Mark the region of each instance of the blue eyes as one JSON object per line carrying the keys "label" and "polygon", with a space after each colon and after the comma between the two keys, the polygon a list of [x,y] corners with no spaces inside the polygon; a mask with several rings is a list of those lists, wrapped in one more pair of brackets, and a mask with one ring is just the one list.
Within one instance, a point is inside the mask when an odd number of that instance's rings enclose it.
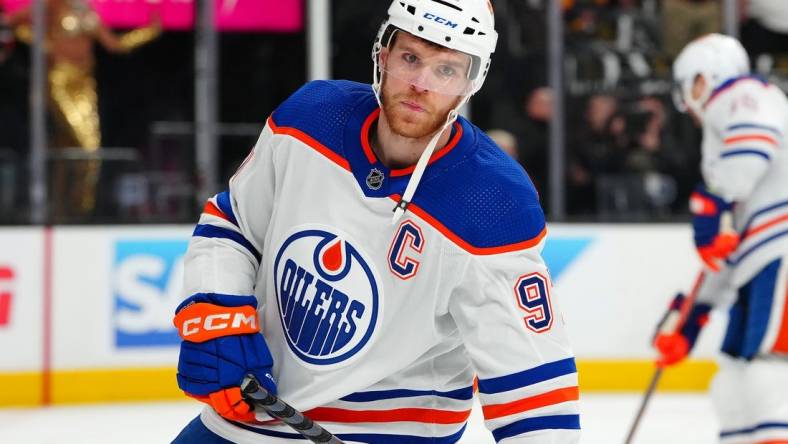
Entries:
{"label": "blue eyes", "polygon": [[[449,65],[439,65],[434,68],[436,74],[442,77],[454,77],[456,73],[456,69]],[[415,68],[422,63],[419,57],[411,53],[402,53],[402,60],[413,68]]]}

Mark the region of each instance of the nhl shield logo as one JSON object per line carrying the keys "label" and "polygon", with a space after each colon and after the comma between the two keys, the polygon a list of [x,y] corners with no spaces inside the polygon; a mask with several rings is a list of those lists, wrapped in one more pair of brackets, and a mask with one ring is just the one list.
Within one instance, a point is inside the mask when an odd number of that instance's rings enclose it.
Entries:
{"label": "nhl shield logo", "polygon": [[302,363],[319,366],[337,365],[350,363],[352,358],[360,356],[373,337],[377,325],[382,316],[382,296],[375,273],[366,257],[348,237],[325,227],[317,228],[300,227],[287,237],[281,245],[274,261],[274,287],[284,334],[290,350]]}
{"label": "nhl shield logo", "polygon": [[366,183],[369,188],[376,191],[381,188],[385,178],[383,172],[376,168],[372,168],[366,178]]}

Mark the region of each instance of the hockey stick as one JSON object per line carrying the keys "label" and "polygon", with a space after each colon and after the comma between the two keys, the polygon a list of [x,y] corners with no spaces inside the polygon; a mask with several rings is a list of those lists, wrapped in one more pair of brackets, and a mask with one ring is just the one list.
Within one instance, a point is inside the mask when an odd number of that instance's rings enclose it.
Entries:
{"label": "hockey stick", "polygon": [[[703,267],[697,277],[690,293],[685,299],[678,314],[674,313],[670,313],[662,320],[659,333],[668,332],[678,332],[685,324],[694,304],[706,275],[706,271]],[[641,419],[664,370],[664,366],[658,364],[651,381],[645,393],[639,409],[626,437],[625,444],[631,444],[633,438]],[[725,233],[736,233],[733,223],[733,218],[731,212],[727,211],[722,213],[720,221],[720,232]]]}
{"label": "hockey stick", "polygon": [[645,393],[641,403],[639,409],[626,437],[625,444],[629,444],[631,443],[641,419],[650,400],[653,394],[664,369],[662,366],[658,366],[653,375],[650,383]]}
{"label": "hockey stick", "polygon": [[328,444],[343,444],[343,442],[301,413],[262,387],[254,376],[249,373],[244,379],[241,385],[241,390],[245,399],[256,407],[260,407],[271,416],[280,420],[295,430],[313,443]]}
{"label": "hockey stick", "polygon": [[[672,316],[668,315],[664,322],[660,332],[677,332],[682,328],[688,317],[699,291],[706,273],[702,270],[698,275],[689,296],[683,301],[681,308],[677,316]],[[626,437],[625,444],[631,444],[640,422],[662,375],[665,366],[657,365],[648,387],[645,392],[637,413]]]}

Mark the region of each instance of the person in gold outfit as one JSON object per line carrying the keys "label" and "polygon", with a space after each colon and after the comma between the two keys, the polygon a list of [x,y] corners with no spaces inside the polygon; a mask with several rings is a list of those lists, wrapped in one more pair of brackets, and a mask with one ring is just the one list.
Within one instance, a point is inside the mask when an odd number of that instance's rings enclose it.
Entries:
{"label": "person in gold outfit", "polygon": [[[96,41],[111,53],[127,53],[155,39],[161,32],[158,17],[154,18],[151,25],[131,31],[121,35],[116,35],[103,25],[98,15],[85,0],[47,0],[46,37],[45,45],[48,57],[48,81],[50,104],[58,129],[52,148],[79,148],[85,153],[88,160],[54,163],[52,176],[53,218],[55,222],[90,216],[94,210],[100,163],[98,155],[91,158],[90,154],[96,154],[102,145],[94,71],[95,61],[93,46]],[[15,29],[16,38],[28,44],[32,41],[32,7],[26,7],[4,17],[4,21]]]}

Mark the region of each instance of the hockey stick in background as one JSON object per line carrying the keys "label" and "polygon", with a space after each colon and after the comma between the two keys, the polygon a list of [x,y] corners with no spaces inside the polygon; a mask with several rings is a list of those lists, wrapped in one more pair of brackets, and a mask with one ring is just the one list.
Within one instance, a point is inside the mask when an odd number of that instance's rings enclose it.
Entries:
{"label": "hockey stick in background", "polygon": [[[656,333],[670,333],[679,332],[685,324],[694,304],[706,275],[705,268],[701,268],[690,293],[684,300],[678,314],[674,312],[670,312],[661,323],[660,331]],[[647,406],[655,390],[664,370],[663,366],[658,365],[653,375],[650,383],[645,393],[639,409],[626,438],[625,444],[631,444],[633,438]],[[737,234],[734,227],[732,214],[728,211],[721,213],[720,224],[720,233]]]}
{"label": "hockey stick in background", "polygon": [[262,387],[254,376],[249,373],[244,379],[241,385],[241,390],[245,399],[256,407],[260,407],[271,416],[283,422],[295,430],[313,443],[328,444],[343,444],[343,442],[301,413]]}
{"label": "hockey stick in background", "polygon": [[[684,300],[679,313],[672,312],[668,314],[661,327],[659,333],[678,332],[684,325],[694,304],[701,286],[705,278],[705,271],[701,270],[697,277],[690,293]],[[648,387],[645,392],[637,413],[626,437],[625,444],[631,444],[640,422],[643,416],[647,406],[655,390],[664,370],[664,366],[657,365]]]}

